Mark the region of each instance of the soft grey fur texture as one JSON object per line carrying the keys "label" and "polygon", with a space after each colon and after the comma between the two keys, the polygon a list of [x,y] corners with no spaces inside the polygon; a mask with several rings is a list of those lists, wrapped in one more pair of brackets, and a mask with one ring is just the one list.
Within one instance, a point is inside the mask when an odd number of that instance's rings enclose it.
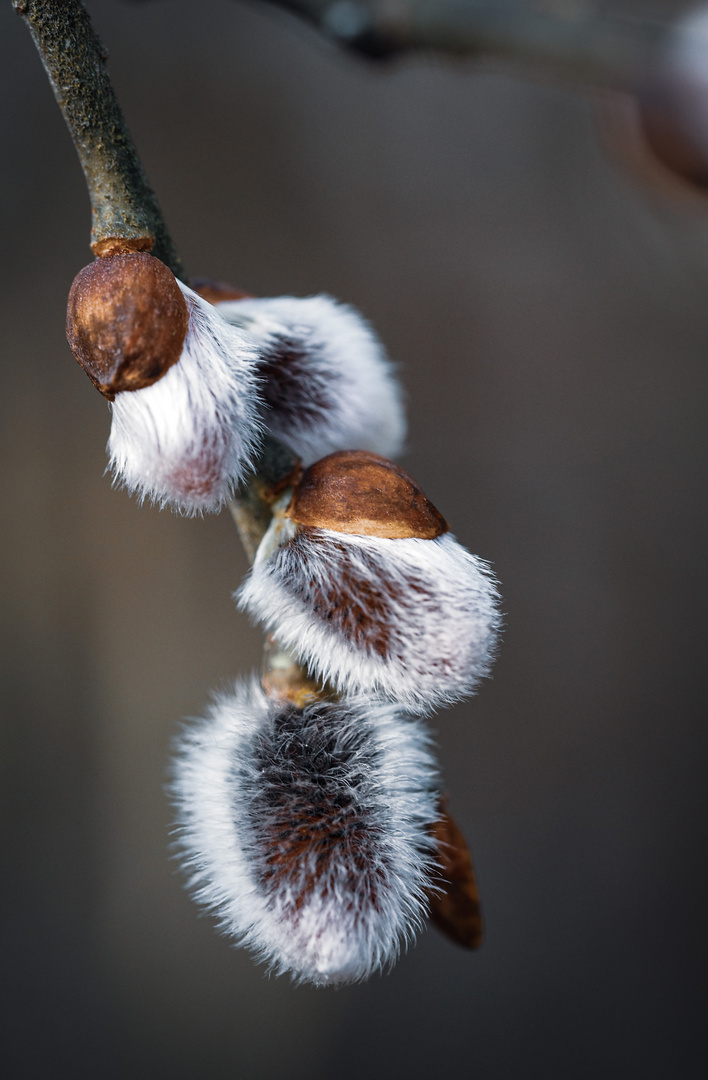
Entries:
{"label": "soft grey fur texture", "polygon": [[397,702],[411,712],[425,713],[470,695],[491,667],[501,621],[495,580],[488,565],[465,550],[449,532],[435,539],[386,539],[346,534],[320,529],[300,529],[284,544],[256,563],[236,595],[240,607],[257,619],[312,673],[346,694],[372,693]]}
{"label": "soft grey fur texture", "polygon": [[216,309],[183,284],[178,282],[189,308],[189,326],[180,359],[155,384],[140,390],[119,393],[112,405],[112,426],[108,446],[110,462],[116,481],[138,495],[163,507],[168,505],[188,515],[219,510],[250,467],[262,430],[257,384],[258,347],[250,336],[228,322]]}
{"label": "soft grey fur texture", "polygon": [[302,460],[305,467],[336,450],[362,449],[393,457],[400,453],[405,439],[406,427],[401,388],[383,347],[372,328],[355,309],[324,295],[302,298],[287,296],[222,302],[216,306],[226,319],[255,337],[261,351],[262,392],[264,400],[263,420],[274,436],[288,445]]}
{"label": "soft grey fur texture", "polygon": [[268,699],[256,681],[237,683],[233,693],[218,697],[203,720],[186,729],[177,748],[172,791],[178,812],[178,847],[197,899],[216,914],[224,931],[251,949],[277,973],[289,972],[296,980],[325,985],[358,981],[394,962],[402,945],[412,940],[427,912],[426,892],[435,873],[434,846],[428,827],[439,817],[437,773],[424,727],[391,705],[364,701],[315,703],[303,709]]}

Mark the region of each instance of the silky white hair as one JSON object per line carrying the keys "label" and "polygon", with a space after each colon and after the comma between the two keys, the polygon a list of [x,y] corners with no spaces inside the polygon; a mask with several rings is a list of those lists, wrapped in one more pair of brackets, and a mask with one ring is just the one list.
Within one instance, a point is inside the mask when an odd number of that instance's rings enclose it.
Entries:
{"label": "silky white hair", "polygon": [[491,667],[501,620],[496,583],[488,564],[466,551],[449,532],[435,539],[389,539],[339,533],[325,529],[298,528],[294,536],[264,559],[258,559],[236,595],[240,607],[264,624],[310,673],[346,694],[376,694],[398,702],[411,712],[423,713],[448,705],[472,693]]}
{"label": "silky white hair", "polygon": [[188,329],[180,358],[156,383],[143,389],[118,393],[112,405],[112,424],[108,447],[110,462],[116,481],[143,499],[147,498],[163,507],[169,505],[187,514],[218,510],[250,468],[262,432],[257,385],[258,347],[248,334],[228,322],[215,308],[178,280],[189,310]]}
{"label": "silky white hair", "polygon": [[437,773],[424,727],[391,705],[364,701],[313,702],[302,709],[267,697],[255,680],[237,683],[233,693],[218,696],[204,720],[186,729],[177,748],[171,789],[178,811],[177,845],[198,901],[217,915],[222,930],[250,948],[277,974],[289,972],[297,981],[325,985],[359,981],[394,962],[402,945],[412,940],[427,914],[426,894],[437,866],[430,826],[439,818]]}
{"label": "silky white hair", "polygon": [[220,302],[216,307],[225,318],[257,338],[261,351],[262,393],[265,405],[262,417],[270,432],[299,455],[305,467],[336,450],[364,449],[392,458],[402,451],[406,430],[402,393],[392,365],[373,329],[353,307],[339,303],[325,294],[304,298],[288,296]]}

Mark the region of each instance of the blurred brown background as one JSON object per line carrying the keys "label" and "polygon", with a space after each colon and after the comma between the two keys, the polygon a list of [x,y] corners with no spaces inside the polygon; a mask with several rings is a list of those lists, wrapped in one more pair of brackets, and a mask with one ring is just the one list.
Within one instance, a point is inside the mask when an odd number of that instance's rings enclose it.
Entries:
{"label": "blurred brown background", "polygon": [[494,678],[474,701],[435,718],[439,749],[454,812],[473,844],[485,906],[488,939],[479,954],[465,954],[429,930],[388,976],[337,992],[298,988],[271,978],[221,938],[188,898],[168,853],[171,814],[163,792],[170,742],[182,717],[200,713],[212,689],[259,663],[260,639],[229,599],[246,567],[229,517],[190,521],[136,505],[103,476],[109,412],[69,354],[63,335],[65,297],[74,274],[90,259],[88,205],[78,164],[28,34],[6,0],[0,8],[2,250],[1,606],[3,714],[0,735],[3,877],[1,1056],[6,1077],[294,1080],[373,1078],[696,1078],[705,1076],[705,757],[706,467],[708,439],[708,214],[648,194],[602,153],[589,100],[566,88],[473,64],[414,59],[380,68],[346,57],[279,12],[225,0],[87,4],[111,53],[111,70],[134,135],[190,273],[224,278],[260,294],[329,292],[361,307],[401,365],[411,407],[408,467],[471,549],[494,562],[503,586],[507,630]]}

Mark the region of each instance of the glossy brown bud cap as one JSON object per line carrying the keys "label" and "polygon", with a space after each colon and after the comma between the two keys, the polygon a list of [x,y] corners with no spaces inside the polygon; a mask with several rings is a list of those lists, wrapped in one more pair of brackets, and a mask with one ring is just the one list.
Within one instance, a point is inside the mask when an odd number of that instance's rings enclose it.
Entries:
{"label": "glossy brown bud cap", "polygon": [[327,529],[337,532],[396,539],[405,538],[433,539],[449,530],[447,523],[418,486],[398,465],[380,456],[364,451],[341,451],[329,455],[308,468],[304,473],[286,513],[293,521],[302,526]]}
{"label": "glossy brown bud cap", "polygon": [[146,252],[116,254],[100,258],[86,267],[76,277],[70,289],[67,312],[67,338],[72,352],[98,390],[111,401],[118,392],[138,390],[154,384],[179,359],[187,332],[189,316],[187,304],[174,276],[164,263]]}
{"label": "glossy brown bud cap", "polygon": [[437,843],[437,859],[440,865],[438,872],[444,894],[432,893],[429,898],[431,921],[447,936],[457,944],[472,949],[478,948],[483,941],[483,927],[479,895],[471,856],[463,834],[443,805],[440,819],[430,829]]}
{"label": "glossy brown bud cap", "polygon": [[207,278],[197,278],[190,281],[192,289],[202,298],[211,304],[215,304],[225,301],[247,299],[253,298],[252,294],[223,282]]}

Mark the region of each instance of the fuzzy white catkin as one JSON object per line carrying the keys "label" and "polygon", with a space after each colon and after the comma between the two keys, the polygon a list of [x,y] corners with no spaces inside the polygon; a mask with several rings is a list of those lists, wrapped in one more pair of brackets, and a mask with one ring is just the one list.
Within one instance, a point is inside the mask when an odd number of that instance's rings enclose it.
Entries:
{"label": "fuzzy white catkin", "polygon": [[392,365],[372,328],[353,307],[339,303],[325,294],[304,298],[285,296],[220,302],[217,307],[226,319],[253,335],[261,347],[264,401],[263,420],[273,435],[290,447],[307,466],[334,451],[352,449],[368,450],[390,458],[398,455],[403,447],[406,431],[402,392]]}
{"label": "fuzzy white catkin", "polygon": [[115,480],[142,499],[146,498],[163,507],[169,505],[186,514],[218,510],[246,473],[256,451],[262,429],[257,388],[258,349],[251,336],[228,322],[217,310],[182,283],[178,283],[189,309],[189,324],[181,356],[155,384],[139,390],[119,393],[112,404],[112,423],[108,449]]}
{"label": "fuzzy white catkin", "polygon": [[373,693],[399,703],[411,712],[424,713],[452,703],[472,693],[481,678],[489,674],[501,621],[496,583],[487,564],[471,554],[448,532],[435,539],[392,539],[346,534],[315,528],[296,530],[287,542],[256,563],[236,595],[240,607],[257,619],[312,673],[345,694]]}
{"label": "fuzzy white catkin", "polygon": [[249,948],[277,974],[289,972],[297,981],[325,985],[359,981],[394,962],[402,946],[412,939],[427,914],[426,894],[437,866],[429,826],[439,817],[437,773],[424,727],[389,704],[317,702],[302,709],[269,699],[255,681],[238,683],[233,693],[218,697],[204,720],[186,729],[178,746],[172,789],[178,812],[178,848],[198,901],[215,913],[223,930]]}

